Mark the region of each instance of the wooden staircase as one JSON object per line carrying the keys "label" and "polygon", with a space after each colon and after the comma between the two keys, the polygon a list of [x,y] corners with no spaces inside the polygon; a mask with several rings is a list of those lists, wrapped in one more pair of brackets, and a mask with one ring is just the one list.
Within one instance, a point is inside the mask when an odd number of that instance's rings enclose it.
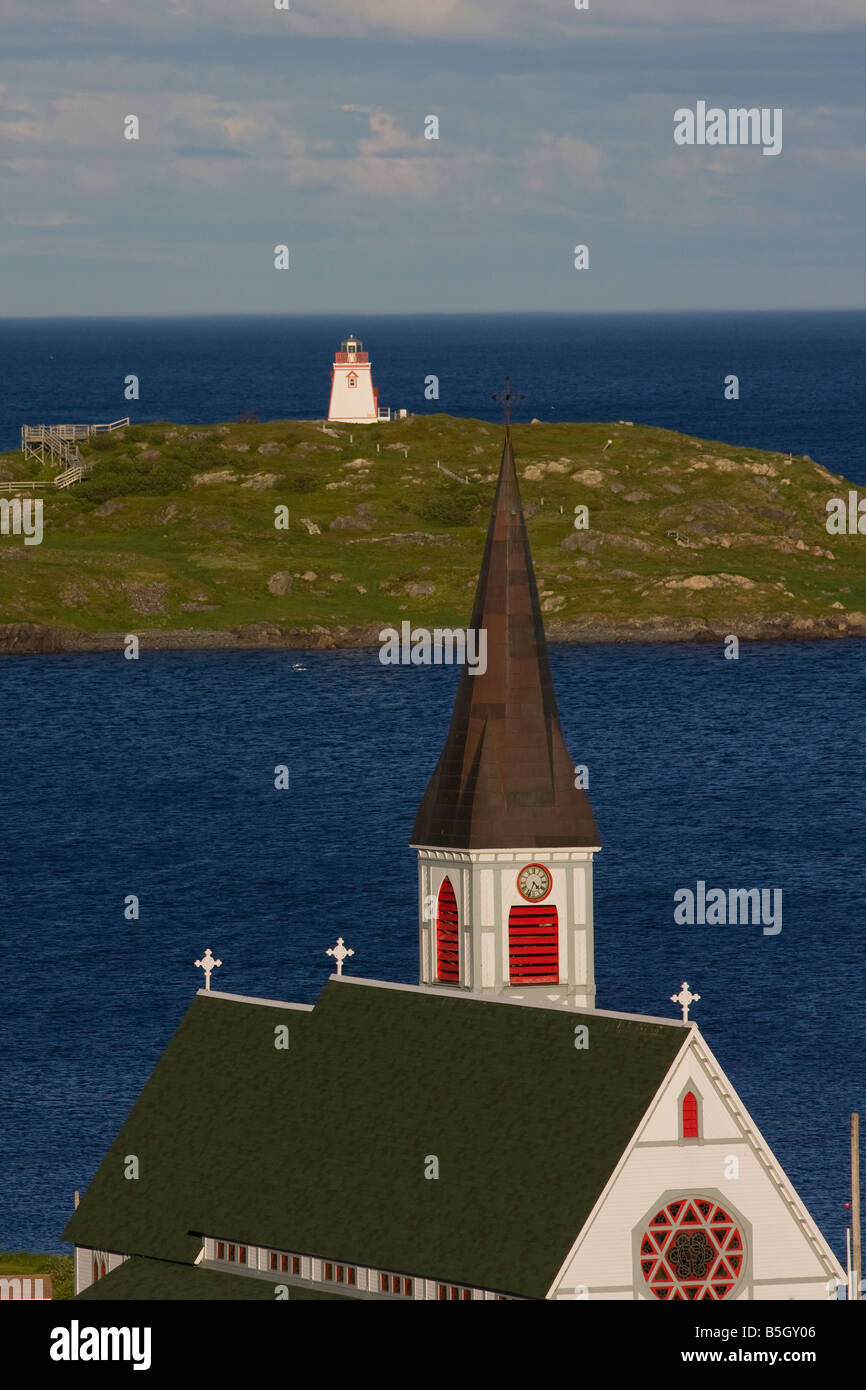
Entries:
{"label": "wooden staircase", "polygon": [[61,488],[65,488],[83,479],[92,471],[92,464],[84,462],[79,455],[79,460],[54,477],[54,486]]}
{"label": "wooden staircase", "polygon": [[92,465],[83,460],[78,441],[88,439],[94,435],[109,432],[130,425],[129,416],[106,424],[83,424],[23,425],[21,431],[21,449],[25,458],[33,457],[44,465],[46,461],[59,470],[53,481],[57,487],[67,487],[85,477],[91,471]]}

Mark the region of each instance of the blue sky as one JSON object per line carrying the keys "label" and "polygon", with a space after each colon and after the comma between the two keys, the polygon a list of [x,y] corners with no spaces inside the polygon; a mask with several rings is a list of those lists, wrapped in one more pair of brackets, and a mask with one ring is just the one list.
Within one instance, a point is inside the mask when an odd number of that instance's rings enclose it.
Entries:
{"label": "blue sky", "polygon": [[[866,48],[866,8],[860,0],[593,0],[586,12],[563,0],[295,0],[287,12],[264,0],[71,0],[52,6],[0,0],[4,40],[0,74],[0,314],[9,315],[247,312],[365,312],[865,307],[866,122],[862,98]],[[700,101],[714,105],[783,108],[783,150],[769,159],[758,148],[675,146],[673,111]],[[273,247],[290,246],[291,270],[273,270]],[[590,246],[590,270],[573,270],[573,246]],[[434,113],[440,120],[440,140],[424,140],[424,118]],[[140,118],[141,140],[122,138],[127,114]]]}

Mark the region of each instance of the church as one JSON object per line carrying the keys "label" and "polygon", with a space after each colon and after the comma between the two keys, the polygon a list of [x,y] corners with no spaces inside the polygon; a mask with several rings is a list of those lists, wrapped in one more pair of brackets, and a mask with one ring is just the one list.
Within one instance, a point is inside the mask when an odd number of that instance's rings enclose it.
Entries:
{"label": "church", "polygon": [[419,984],[353,978],[342,971],[350,952],[340,940],[332,951],[337,966],[314,1006],[211,990],[210,971],[63,1234],[75,1245],[76,1296],[82,1299],[710,1300],[829,1299],[846,1276],[694,1021],[687,985],[678,997],[683,1018],[644,1017],[595,1007],[592,863],[601,846],[594,817],[562,735],[508,426],[471,622],[487,634],[487,669],[461,672],[451,724],[415,820],[412,843],[418,854]]}

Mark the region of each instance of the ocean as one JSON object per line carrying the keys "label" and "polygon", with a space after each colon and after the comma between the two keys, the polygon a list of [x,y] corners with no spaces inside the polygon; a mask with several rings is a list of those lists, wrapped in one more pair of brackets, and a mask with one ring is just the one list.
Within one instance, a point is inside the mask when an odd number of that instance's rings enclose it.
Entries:
{"label": "ocean", "polygon": [[[252,412],[261,418],[320,418],[327,412],[331,355],[348,333],[360,334],[370,352],[382,406],[498,420],[502,409],[492,398],[508,374],[522,397],[515,419],[634,420],[741,445],[802,453],[866,485],[866,439],[862,427],[866,397],[866,311],[606,315],[441,315],[334,318],[311,316],[0,320],[0,451],[18,447],[21,424],[105,422],[120,418],[206,423]],[[124,380],[131,373],[140,379],[140,400],[124,399]],[[731,373],[739,378],[739,400],[725,400],[723,383]],[[439,377],[439,400],[425,399],[425,381],[431,374]]]}
{"label": "ocean", "polygon": [[[7,734],[0,769],[0,982],[0,1246],[55,1250],[75,1193],[85,1188],[203,978],[193,964],[209,946],[222,961],[214,987],[241,994],[313,1002],[333,966],[325,951],[341,934],[354,950],[353,975],[417,983],[416,870],[409,839],[416,808],[445,737],[456,675],[447,667],[382,667],[375,650],[323,652],[149,653],[133,664],[116,653],[8,658],[0,663],[0,697]],[[670,998],[685,980],[702,996],[692,1014],[839,1257],[844,1253],[851,1110],[866,1111],[863,830],[866,681],[861,642],[746,645],[738,662],[724,661],[719,646],[554,646],[552,659],[566,739],[573,757],[589,768],[589,791],[604,845],[595,867],[598,1007],[676,1017]],[[766,936],[760,925],[684,926],[674,923],[674,893],[698,882],[783,890],[782,930]],[[291,769],[288,791],[272,785],[278,763]],[[141,904],[139,920],[126,920],[125,902],[133,893]]]}
{"label": "ocean", "polygon": [[[215,987],[239,993],[312,1002],[332,967],[324,951],[342,934],[355,951],[354,974],[417,981],[416,865],[407,844],[415,810],[446,733],[455,681],[449,668],[381,667],[375,651],[150,653],[134,664],[115,654],[14,657],[0,663],[0,704],[6,735],[0,769],[0,1247],[56,1250],[77,1189],[85,1188],[202,979],[192,962],[209,946],[223,961]],[[552,659],[568,746],[590,770],[590,793],[605,847],[595,873],[598,1006],[668,1016],[683,979],[702,995],[693,1015],[839,1257],[844,1256],[850,1111],[866,1111],[866,1059],[858,1031],[866,1010],[863,784],[866,690],[862,642],[744,645],[739,662],[725,662],[717,646],[554,647]],[[332,351],[350,331],[366,339],[383,405],[499,420],[494,394],[508,373],[522,395],[517,419],[630,419],[751,446],[802,452],[866,485],[864,312],[721,315],[138,319],[0,320],[0,449],[15,448],[21,423],[166,419],[203,424],[253,411],[262,418],[323,416]],[[782,889],[783,930],[766,937],[759,926],[676,926],[673,893],[702,879],[710,886]],[[141,401],[124,401],[123,378],[140,377]],[[273,769],[288,763],[291,789],[274,791]],[[724,377],[739,375],[740,401],[724,400]],[[423,399],[427,375],[439,376],[439,401]],[[138,921],[123,915],[130,894],[141,900]]]}

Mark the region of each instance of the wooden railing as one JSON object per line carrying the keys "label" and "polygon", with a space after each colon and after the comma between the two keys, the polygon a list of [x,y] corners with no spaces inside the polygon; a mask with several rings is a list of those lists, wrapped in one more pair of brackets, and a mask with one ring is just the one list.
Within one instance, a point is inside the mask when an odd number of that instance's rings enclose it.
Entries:
{"label": "wooden railing", "polygon": [[78,441],[128,426],[130,422],[129,416],[112,422],[101,424],[81,424],[23,425],[21,429],[21,448],[25,458],[33,457],[44,463],[47,456],[52,465],[61,467],[61,472],[54,482],[59,486],[67,486],[79,480],[90,471],[90,467],[83,464]]}
{"label": "wooden railing", "polygon": [[92,465],[83,461],[74,464],[59,474],[54,479],[54,485],[57,487],[65,488],[87,476],[92,471]]}
{"label": "wooden railing", "polygon": [[127,427],[130,423],[130,417],[126,417],[107,424],[95,424],[87,427],[91,434],[110,432],[118,428]]}

